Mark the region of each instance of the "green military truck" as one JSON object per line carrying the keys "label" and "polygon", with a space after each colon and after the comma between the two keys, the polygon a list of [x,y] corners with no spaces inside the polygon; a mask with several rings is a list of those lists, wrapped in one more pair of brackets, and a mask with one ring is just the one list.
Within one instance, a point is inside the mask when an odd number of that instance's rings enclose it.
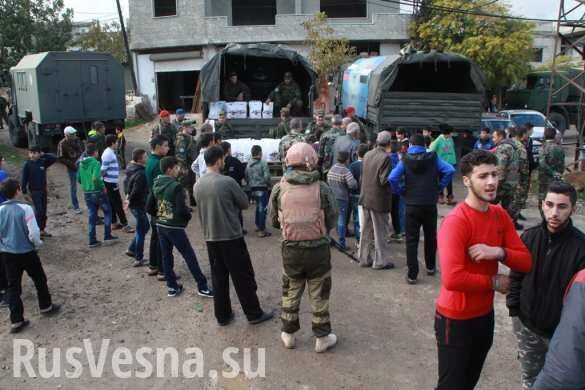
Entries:
{"label": "green military truck", "polygon": [[[552,71],[535,71],[528,74],[525,80],[525,85],[511,89],[506,92],[504,102],[506,109],[525,109],[536,110],[546,115]],[[564,88],[556,94],[552,96],[552,101],[550,114],[548,118],[556,126],[559,131],[564,132],[572,123],[576,123],[577,119],[577,109],[580,97],[580,91],[572,84],[568,88]],[[563,78],[558,75],[553,79],[553,88],[557,90],[567,83]],[[582,71],[578,69],[568,69],[560,72],[569,78],[574,78]],[[581,85],[585,85],[585,78],[581,77],[576,80]]]}
{"label": "green military truck", "polygon": [[9,116],[9,131],[11,142],[14,146],[21,147],[35,145],[45,149],[51,149],[62,136],[64,128],[69,125],[74,126],[83,137],[91,127],[92,122],[99,120],[105,122],[107,131],[123,125],[126,116],[125,107],[125,91],[122,65],[109,54],[89,52],[46,52],[26,56],[14,67],[10,69],[11,92],[11,108]]}

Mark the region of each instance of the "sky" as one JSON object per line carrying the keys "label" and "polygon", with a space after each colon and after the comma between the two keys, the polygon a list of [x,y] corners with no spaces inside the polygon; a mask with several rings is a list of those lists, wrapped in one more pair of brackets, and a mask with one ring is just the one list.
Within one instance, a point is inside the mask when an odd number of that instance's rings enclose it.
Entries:
{"label": "sky", "polygon": [[[105,22],[109,22],[117,18],[116,0],[65,0],[65,7],[74,8],[74,21],[87,21],[97,19]],[[547,19],[556,19],[558,15],[559,0],[508,0],[508,3],[512,4],[512,13],[517,16]],[[125,17],[128,16],[128,0],[120,0]],[[573,0],[566,0],[566,6],[571,7],[577,3]]]}

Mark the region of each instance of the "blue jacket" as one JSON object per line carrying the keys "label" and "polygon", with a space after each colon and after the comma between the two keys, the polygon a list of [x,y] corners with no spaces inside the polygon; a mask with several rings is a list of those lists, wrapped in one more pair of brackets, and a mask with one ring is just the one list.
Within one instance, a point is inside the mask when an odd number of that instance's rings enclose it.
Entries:
{"label": "blue jacket", "polygon": [[488,139],[487,142],[482,142],[481,139],[479,139],[475,142],[474,149],[477,150],[482,150],[489,151],[494,148],[496,147],[496,146],[492,139]]}
{"label": "blue jacket", "polygon": [[43,154],[37,161],[27,160],[24,165],[22,173],[21,187],[23,193],[27,193],[29,191],[46,191],[47,181],[46,169],[52,165],[57,161],[57,157],[52,154]]}
{"label": "blue jacket", "polygon": [[[405,191],[404,182],[400,180],[405,173],[405,168],[403,163],[401,160],[392,170],[389,175],[388,178],[394,192],[398,194],[403,194]],[[441,175],[439,183],[440,190],[442,190],[450,183],[455,171],[454,167],[452,165],[437,157],[437,168]],[[414,146],[410,146],[407,153],[412,155],[417,154],[426,153],[426,148],[422,146]]]}

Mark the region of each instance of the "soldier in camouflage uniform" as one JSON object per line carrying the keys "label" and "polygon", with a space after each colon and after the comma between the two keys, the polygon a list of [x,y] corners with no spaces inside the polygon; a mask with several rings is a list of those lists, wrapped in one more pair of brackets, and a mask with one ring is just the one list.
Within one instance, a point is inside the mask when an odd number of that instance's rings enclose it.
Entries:
{"label": "soldier in camouflage uniform", "polygon": [[319,165],[324,178],[326,178],[329,170],[334,162],[334,148],[335,142],[339,136],[345,135],[345,131],[341,128],[342,122],[342,118],[337,115],[333,117],[332,125],[333,127],[322,135],[319,141],[319,151],[318,155],[319,159]]}
{"label": "soldier in camouflage uniform", "polygon": [[286,108],[282,108],[280,112],[280,116],[281,120],[278,127],[270,129],[269,133],[269,137],[276,139],[281,138],[290,133],[290,110]]}
{"label": "soldier in camouflage uniform", "polygon": [[514,199],[511,207],[512,213],[516,218],[515,221],[517,229],[522,230],[524,227],[516,222],[521,211],[524,208],[528,195],[530,180],[530,167],[527,150],[523,140],[524,136],[526,133],[526,128],[522,127],[512,128],[510,136],[512,137],[518,153],[518,184],[514,193]]}
{"label": "soldier in camouflage uniform", "polygon": [[509,213],[512,219],[516,219],[513,213],[512,205],[514,197],[514,193],[518,184],[519,176],[519,159],[517,150],[513,140],[506,138],[506,130],[498,129],[493,131],[493,139],[496,146],[495,154],[498,159],[498,185],[496,201]]}
{"label": "soldier in camouflage uniform", "polygon": [[281,140],[279,144],[279,153],[283,169],[283,173],[286,169],[285,162],[285,157],[287,152],[290,148],[293,145],[300,142],[305,142],[305,138],[303,134],[302,135],[303,125],[302,120],[298,118],[293,118],[290,123],[290,133],[284,136]]}
{"label": "soldier in camouflage uniform", "polygon": [[229,139],[234,137],[234,131],[232,126],[226,116],[225,111],[220,111],[217,122],[215,123],[215,127],[216,133],[221,134],[222,139]]}
{"label": "soldier in camouflage uniform", "polygon": [[318,141],[322,135],[326,132],[330,130],[331,128],[330,124],[325,120],[325,116],[323,112],[317,112],[315,119],[308,127],[306,133],[309,135],[314,135]]}
{"label": "soldier in camouflage uniform", "polygon": [[551,128],[546,128],[544,134],[545,141],[540,154],[538,172],[539,204],[544,199],[550,183],[556,180],[561,180],[565,165],[565,155],[562,147],[555,142],[556,130]]}
{"label": "soldier in camouflage uniform", "polygon": [[192,163],[197,156],[195,148],[196,144],[192,135],[193,133],[193,127],[189,125],[181,126],[181,131],[177,136],[175,141],[176,151],[175,157],[177,158],[180,168],[179,176],[177,178],[178,181],[188,192],[191,205],[195,205],[193,194],[193,186],[195,183],[195,174],[190,168]]}
{"label": "soldier in camouflage uniform", "polygon": [[266,101],[266,103],[274,102],[274,109],[276,112],[284,107],[288,108],[293,116],[303,116],[303,106],[302,93],[300,87],[294,80],[291,72],[285,72],[284,77],[284,81],[277,86],[269,95]]}
{"label": "soldier in camouflage uniform", "polygon": [[[281,338],[286,348],[295,348],[295,333],[300,329],[299,312],[303,292],[307,285],[312,313],[312,329],[316,338],[315,351],[319,353],[324,352],[336,344],[337,338],[331,331],[329,308],[329,300],[331,288],[331,256],[328,232],[335,226],[338,212],[335,198],[331,189],[323,182],[319,180],[320,175],[316,169],[317,155],[310,145],[305,143],[298,143],[289,149],[286,159],[288,169],[279,183],[273,188],[269,203],[269,219],[274,227],[282,230],[283,283],[282,306],[282,329]],[[318,197],[313,193],[318,190]]]}
{"label": "soldier in camouflage uniform", "polygon": [[151,136],[151,140],[160,135],[164,135],[169,141],[169,151],[167,156],[175,156],[175,147],[174,143],[178,132],[178,128],[171,122],[170,118],[170,114],[167,110],[162,110],[159,115],[160,119],[159,123],[152,129]]}

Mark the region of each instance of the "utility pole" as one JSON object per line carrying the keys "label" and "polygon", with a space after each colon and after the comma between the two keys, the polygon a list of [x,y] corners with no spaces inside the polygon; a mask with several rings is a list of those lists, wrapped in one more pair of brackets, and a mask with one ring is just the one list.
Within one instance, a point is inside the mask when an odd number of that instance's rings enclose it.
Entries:
{"label": "utility pole", "polygon": [[139,95],[138,87],[131,54],[129,46],[128,39],[126,31],[122,12],[120,2],[120,0],[116,0],[117,8],[122,32],[124,40],[127,58],[128,64],[130,68],[131,76],[134,90],[136,95]]}

